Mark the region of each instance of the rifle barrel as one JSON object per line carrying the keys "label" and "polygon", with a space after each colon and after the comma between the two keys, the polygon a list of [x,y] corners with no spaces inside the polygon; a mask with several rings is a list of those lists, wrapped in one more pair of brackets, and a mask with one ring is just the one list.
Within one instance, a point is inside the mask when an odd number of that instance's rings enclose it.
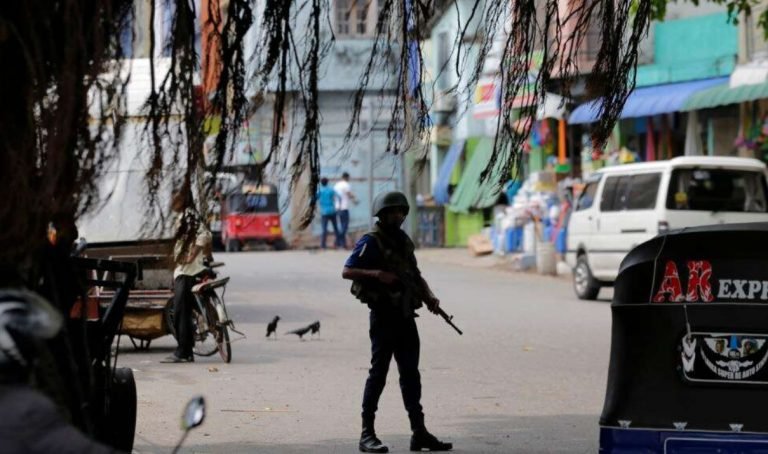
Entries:
{"label": "rifle barrel", "polygon": [[452,321],[453,317],[448,315],[443,309],[439,308],[438,309],[438,313],[451,327],[457,331],[459,335],[463,335],[463,333]]}

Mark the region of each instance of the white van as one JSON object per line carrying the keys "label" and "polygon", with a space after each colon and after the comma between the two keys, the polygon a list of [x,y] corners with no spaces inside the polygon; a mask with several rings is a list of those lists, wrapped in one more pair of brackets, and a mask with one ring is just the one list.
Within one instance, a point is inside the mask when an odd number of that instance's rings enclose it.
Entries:
{"label": "white van", "polygon": [[617,275],[621,261],[632,248],[658,234],[671,229],[714,224],[768,221],[768,187],[766,183],[766,165],[755,159],[731,157],[680,157],[667,161],[621,165],[600,169],[589,178],[581,195],[577,201],[569,221],[566,260],[573,268],[573,282],[576,295],[581,299],[595,300],[602,286],[611,286]]}

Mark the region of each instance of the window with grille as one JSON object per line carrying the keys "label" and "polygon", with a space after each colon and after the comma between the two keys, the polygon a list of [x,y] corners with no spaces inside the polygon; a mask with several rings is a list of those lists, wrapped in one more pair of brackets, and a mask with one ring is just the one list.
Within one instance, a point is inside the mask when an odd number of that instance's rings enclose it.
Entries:
{"label": "window with grille", "polygon": [[[338,36],[343,37],[359,37],[372,36],[375,30],[377,20],[380,7],[383,3],[375,0],[335,0],[335,31]],[[370,14],[372,10],[375,14]]]}

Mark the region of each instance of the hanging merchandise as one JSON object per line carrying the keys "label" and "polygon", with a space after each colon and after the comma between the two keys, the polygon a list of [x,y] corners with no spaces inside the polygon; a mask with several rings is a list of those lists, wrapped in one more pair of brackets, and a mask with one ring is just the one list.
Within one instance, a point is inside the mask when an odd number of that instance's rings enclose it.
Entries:
{"label": "hanging merchandise", "polygon": [[560,119],[558,122],[558,164],[566,164],[566,123],[564,119]]}
{"label": "hanging merchandise", "polygon": [[539,131],[541,143],[542,145],[551,143],[552,137],[551,129],[549,124],[549,120],[546,119],[539,122],[540,131]]}
{"label": "hanging merchandise", "polygon": [[542,146],[541,126],[543,122],[536,122],[534,126],[531,131],[530,139],[529,140],[532,146],[537,147]]}
{"label": "hanging merchandise", "polygon": [[637,162],[637,155],[626,147],[622,147],[619,152],[619,161],[621,164],[625,164]]}
{"label": "hanging merchandise", "polygon": [[653,121],[652,117],[647,117],[646,128],[646,161],[650,162],[656,160],[656,153],[654,137]]}

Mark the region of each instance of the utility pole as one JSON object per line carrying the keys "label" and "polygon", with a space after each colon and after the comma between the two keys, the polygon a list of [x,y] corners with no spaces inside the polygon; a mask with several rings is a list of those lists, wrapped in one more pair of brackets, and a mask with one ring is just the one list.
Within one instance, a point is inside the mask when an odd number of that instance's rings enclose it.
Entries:
{"label": "utility pole", "polygon": [[[374,166],[375,152],[374,127],[375,117],[374,115],[372,101],[369,99],[367,103],[369,114],[369,128],[368,132],[369,136],[369,152],[368,185],[368,189],[369,209],[373,210],[374,190]],[[369,230],[372,231],[374,226],[373,216],[369,215]]]}

